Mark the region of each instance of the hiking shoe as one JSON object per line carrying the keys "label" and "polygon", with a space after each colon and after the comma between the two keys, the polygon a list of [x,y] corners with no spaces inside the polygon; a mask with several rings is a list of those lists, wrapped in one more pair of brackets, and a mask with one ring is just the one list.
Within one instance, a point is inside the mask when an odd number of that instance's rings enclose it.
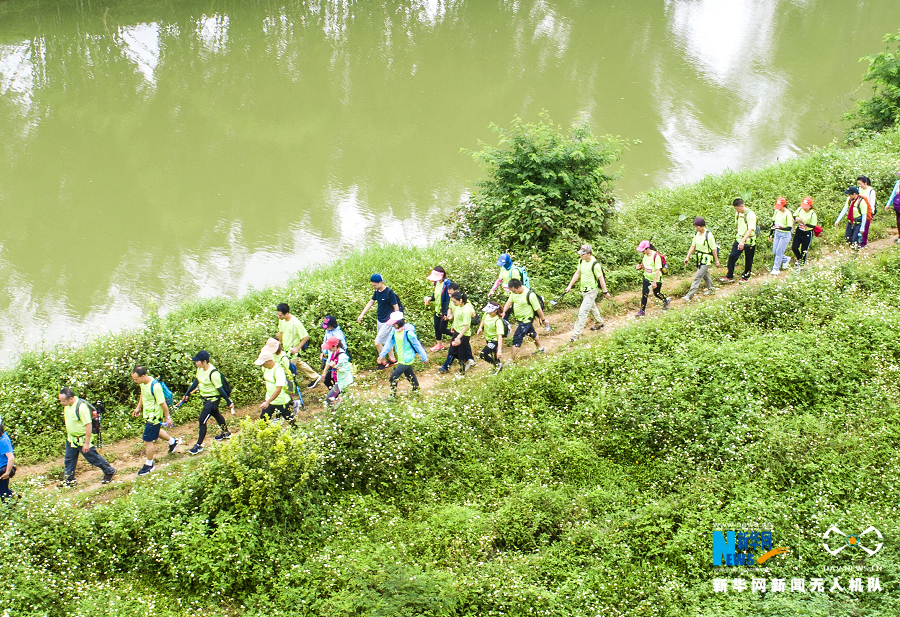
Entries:
{"label": "hiking shoe", "polygon": [[707,290],[703,291],[703,295],[710,295],[715,294],[716,290],[714,289],[705,289]]}
{"label": "hiking shoe", "polygon": [[230,431],[224,431],[226,432],[218,433],[214,438],[215,441],[220,442],[228,439],[232,436],[231,435]]}
{"label": "hiking shoe", "polygon": [[307,385],[307,389],[312,389],[316,387],[319,383],[321,380],[321,376],[318,376]]}
{"label": "hiking shoe", "polygon": [[448,369],[447,369],[442,366],[438,368],[439,373],[443,374],[447,374],[448,373]]}
{"label": "hiking shoe", "polygon": [[429,349],[429,351],[434,352],[442,351],[445,348],[442,342],[439,342]]}
{"label": "hiking shoe", "polygon": [[664,302],[663,309],[664,310],[668,310],[670,303],[670,299],[668,298],[666,298]]}
{"label": "hiking shoe", "polygon": [[502,371],[503,365],[501,362],[498,362],[496,366],[496,368],[494,372],[496,374],[500,373]]}
{"label": "hiking shoe", "polygon": [[63,481],[57,485],[57,488],[73,488],[77,486],[77,482],[74,478],[72,479],[68,479]]}
{"label": "hiking shoe", "polygon": [[645,311],[644,309],[640,309],[635,315],[635,317],[644,317],[645,315]]}
{"label": "hiking shoe", "polygon": [[684,296],[683,299],[686,303],[690,303],[693,299],[693,297],[691,296]]}
{"label": "hiking shoe", "polygon": [[771,276],[777,276],[781,273],[780,272],[779,270],[774,270],[774,269],[768,274]]}
{"label": "hiking shoe", "polygon": [[734,281],[734,279],[732,278],[722,277],[719,279],[721,283],[726,284],[733,283]]}
{"label": "hiking shoe", "polygon": [[104,475],[101,481],[101,484],[107,484],[111,482],[113,477],[116,473],[116,469],[115,471],[114,469],[112,473],[104,474]]}
{"label": "hiking shoe", "polygon": [[591,331],[597,331],[603,329],[605,326],[605,324],[601,323],[602,324],[595,325],[591,327],[590,328]]}
{"label": "hiking shoe", "polygon": [[749,277],[744,277],[742,276],[739,281],[741,283],[745,283],[749,281]]}
{"label": "hiking shoe", "polygon": [[155,464],[151,465],[148,465],[144,464],[137,474],[139,476],[147,475],[148,474],[155,470]]}
{"label": "hiking shoe", "polygon": [[469,359],[465,364],[465,368],[467,369],[472,368],[475,364],[476,363],[474,359]]}
{"label": "hiking shoe", "polygon": [[189,449],[187,453],[190,455],[196,455],[203,451],[204,448],[199,444],[195,444],[194,446]]}
{"label": "hiking shoe", "polygon": [[545,353],[545,349],[544,347],[540,347],[533,352],[535,356],[536,355]]}
{"label": "hiking shoe", "polygon": [[574,335],[569,338],[570,342],[574,342],[578,341],[580,337]]}
{"label": "hiking shoe", "polygon": [[168,453],[173,453],[176,448],[183,442],[183,438],[175,438],[174,442],[170,444],[168,444]]}

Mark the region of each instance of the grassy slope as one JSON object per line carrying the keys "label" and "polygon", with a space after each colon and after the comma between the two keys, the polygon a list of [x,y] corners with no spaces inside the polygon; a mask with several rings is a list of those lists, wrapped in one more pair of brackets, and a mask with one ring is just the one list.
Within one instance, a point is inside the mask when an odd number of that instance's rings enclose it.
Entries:
{"label": "grassy slope", "polygon": [[[75,614],[139,614],[141,606],[122,594],[132,576],[161,607],[172,589],[202,606],[228,606],[237,614],[378,615],[812,614],[893,615],[900,609],[895,594],[896,551],[889,550],[898,525],[894,488],[899,481],[896,388],[900,355],[894,336],[900,326],[900,255],[895,250],[869,264],[844,264],[743,292],[736,297],[619,330],[603,343],[491,378],[466,391],[394,407],[349,406],[308,426],[282,449],[291,461],[315,452],[306,486],[273,492],[293,495],[267,516],[264,507],[250,507],[253,491],[225,505],[209,496],[241,483],[214,472],[146,483],[134,495],[73,511],[65,502],[29,494],[6,522],[3,546],[27,547],[30,560],[18,560],[12,583],[43,598],[43,590],[60,587]],[[880,566],[884,594],[712,594],[710,532],[722,522],[772,522],[777,546],[789,546],[794,554],[772,559],[766,578],[817,577],[824,566],[857,563]],[[872,559],[832,558],[821,549],[819,535],[831,524],[854,529],[873,523],[888,538],[888,547]],[[103,583],[80,583],[71,577],[88,563]],[[4,606],[22,606],[8,586],[0,591]],[[74,531],[71,537],[53,530],[61,516]],[[43,604],[44,614],[63,614]]]}

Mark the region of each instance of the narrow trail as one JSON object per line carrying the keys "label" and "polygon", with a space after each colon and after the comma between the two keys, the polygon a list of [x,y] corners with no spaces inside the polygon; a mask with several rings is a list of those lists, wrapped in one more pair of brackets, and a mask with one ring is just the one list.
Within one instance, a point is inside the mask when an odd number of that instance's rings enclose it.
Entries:
{"label": "narrow trail", "polygon": [[[570,341],[577,308],[553,308],[546,314],[552,327],[549,335],[539,328],[539,338],[548,355],[564,352],[568,349],[593,342],[637,320],[634,314],[639,306],[640,292],[629,290],[597,303],[606,324],[600,331],[590,331],[591,318],[581,339],[574,343]],[[101,452],[118,471],[110,485],[101,485],[102,473],[79,457],[76,473],[77,487],[65,490],[71,495],[97,492],[112,498],[130,490],[136,483],[147,479],[135,477],[144,460],[143,441],[136,437],[104,445]],[[663,311],[661,302],[651,297],[645,319],[661,318],[666,312],[679,311],[690,306],[717,301],[735,294],[742,288],[758,286],[775,278],[767,274],[757,274],[747,283],[720,284],[717,279],[725,274],[723,268],[711,271],[716,287],[716,293],[707,297],[698,292],[691,304],[671,294],[671,290],[684,287],[694,275],[664,277],[663,292],[671,298],[669,311]],[[423,367],[420,363],[417,372],[423,397],[434,396],[492,371],[493,367],[480,360],[462,376],[458,374],[458,364],[454,363],[449,374],[442,375],[437,370],[446,356],[446,350],[429,354],[429,363]],[[176,473],[189,466],[191,460],[201,458],[218,445],[213,439],[218,428],[211,425],[204,444],[205,451],[196,456],[187,455],[187,451],[196,441],[199,423],[195,420],[167,430],[171,435],[183,439],[183,444],[172,454],[157,455],[157,466],[160,470]],[[26,466],[19,466],[12,486],[26,481],[45,490],[55,490],[61,478],[62,461],[61,457]],[[356,376],[353,392],[356,397],[375,402],[384,400],[390,393],[388,378],[390,371],[386,370],[361,370]],[[306,422],[324,411],[325,387],[303,391],[306,406],[297,417],[300,422]],[[837,260],[855,257],[846,247],[824,247],[818,257],[809,264],[810,269],[832,264]],[[233,433],[237,431],[237,420],[246,417],[257,417],[260,412],[256,404],[236,410],[234,414],[223,413]],[[892,234],[887,237],[870,243],[857,257],[865,258],[893,247],[896,236]],[[540,360],[532,352],[534,345],[527,338],[516,364],[524,364]],[[419,332],[426,350],[434,343],[428,334],[431,328],[421,327]],[[410,384],[403,378],[398,389],[399,399],[406,398]],[[476,359],[484,340],[480,338],[472,344]],[[779,280],[798,275],[791,270],[778,276]],[[759,248],[769,251],[768,257],[771,261],[771,246],[762,241]],[[504,364],[508,365],[510,347],[504,346]],[[165,452],[165,445],[161,444],[157,450]],[[760,250],[757,259],[766,255]]]}

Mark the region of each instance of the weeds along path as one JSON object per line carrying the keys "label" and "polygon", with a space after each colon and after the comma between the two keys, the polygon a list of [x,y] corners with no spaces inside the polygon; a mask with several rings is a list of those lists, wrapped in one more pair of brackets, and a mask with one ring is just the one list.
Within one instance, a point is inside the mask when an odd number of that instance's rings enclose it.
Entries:
{"label": "weeds along path", "polygon": [[[574,343],[570,341],[577,308],[553,309],[547,315],[551,325],[551,333],[547,334],[540,328],[540,339],[548,356],[590,343],[636,321],[634,314],[639,307],[641,292],[630,290],[618,294],[609,301],[603,300],[598,305],[604,318],[605,327],[598,331],[585,330],[582,338]],[[79,458],[76,474],[78,486],[66,493],[94,493],[92,501],[114,499],[117,495],[126,494],[145,478],[137,479],[136,474],[144,460],[144,446],[139,437],[104,445],[101,452],[119,471],[110,486],[101,485],[102,473]],[[422,389],[421,396],[427,397],[460,387],[467,382],[486,378],[494,368],[480,360],[463,376],[459,375],[457,363],[446,376],[437,371],[447,355],[444,351],[429,354],[430,363],[416,372]],[[205,451],[196,456],[187,455],[187,449],[195,443],[199,422],[193,421],[169,429],[168,433],[185,441],[174,453],[157,457],[158,473],[179,474],[189,472],[194,462],[217,445],[213,438],[217,427],[211,426],[204,445]],[[356,376],[353,392],[357,398],[383,404],[390,391],[387,370],[362,369]],[[62,456],[33,465],[19,467],[15,483],[27,481],[48,490],[54,490],[62,474]],[[724,268],[711,273],[716,281],[717,291],[711,296],[696,295],[693,304],[715,302],[739,292],[740,288],[757,286],[775,279],[768,274],[754,276],[748,283],[718,284],[718,278],[724,275]],[[693,275],[665,277],[663,292],[671,297],[670,312],[682,310],[690,305],[680,297],[676,297],[671,290],[685,290]],[[308,421],[324,410],[325,387],[321,386],[313,390],[303,390],[306,407],[300,414],[300,422]],[[847,248],[826,247],[808,267],[815,268],[830,265],[839,260],[856,258]],[[872,242],[857,257],[865,258],[894,246],[895,235]],[[259,414],[258,407],[254,405],[236,410],[235,414],[224,413],[234,433],[238,419]],[[541,360],[530,351],[535,347],[529,342],[524,343],[517,365]],[[660,302],[651,297],[645,319],[656,319],[665,315]],[[398,389],[399,399],[409,396],[409,384],[404,378]],[[432,344],[427,329],[421,328],[423,343],[427,348]],[[782,280],[799,275],[790,270],[777,277]],[[770,246],[762,241],[758,258],[764,257],[763,250],[770,251]],[[472,347],[476,357],[484,341],[479,339]],[[504,345],[504,361],[509,362],[509,348]],[[164,445],[158,449],[165,452]]]}

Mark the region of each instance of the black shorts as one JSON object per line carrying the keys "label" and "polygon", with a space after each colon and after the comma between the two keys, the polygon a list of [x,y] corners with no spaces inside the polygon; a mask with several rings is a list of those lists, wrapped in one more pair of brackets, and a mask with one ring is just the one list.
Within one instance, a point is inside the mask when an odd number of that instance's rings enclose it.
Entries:
{"label": "black shorts", "polygon": [[146,422],[143,434],[143,442],[154,442],[159,439],[160,432],[162,427],[162,423],[160,422],[156,423]]}
{"label": "black shorts", "polygon": [[513,336],[513,347],[520,347],[523,342],[525,337],[528,336],[535,340],[538,337],[532,321],[527,322],[519,322]]}

